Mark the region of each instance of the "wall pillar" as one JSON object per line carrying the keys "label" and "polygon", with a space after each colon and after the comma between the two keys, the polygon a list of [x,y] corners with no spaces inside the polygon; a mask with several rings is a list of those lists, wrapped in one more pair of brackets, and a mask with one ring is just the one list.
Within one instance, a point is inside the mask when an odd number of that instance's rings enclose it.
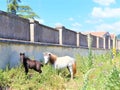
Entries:
{"label": "wall pillar", "polygon": [[78,48],[80,46],[80,42],[79,37],[80,39],[80,34],[81,33],[77,32],[77,38],[76,43]]}
{"label": "wall pillar", "polygon": [[57,26],[56,29],[59,30],[59,44],[62,45],[63,45],[63,37],[62,39],[63,35],[63,29],[66,27],[62,26]]}
{"label": "wall pillar", "polygon": [[97,37],[97,42],[96,45],[97,43],[96,47],[99,48],[99,37]]}
{"label": "wall pillar", "polygon": [[111,49],[111,38],[109,36],[108,43],[108,49]]}
{"label": "wall pillar", "polygon": [[62,38],[62,29],[59,29],[59,44],[62,45],[63,45]]}
{"label": "wall pillar", "polygon": [[30,19],[30,41],[33,42],[34,42],[34,19]]}
{"label": "wall pillar", "polygon": [[106,49],[106,39],[107,38],[103,37],[103,48]]}

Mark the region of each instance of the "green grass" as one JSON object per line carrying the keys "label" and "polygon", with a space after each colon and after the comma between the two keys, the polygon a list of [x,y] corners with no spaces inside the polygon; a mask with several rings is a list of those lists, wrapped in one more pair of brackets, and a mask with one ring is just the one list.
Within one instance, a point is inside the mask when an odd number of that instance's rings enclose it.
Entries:
{"label": "green grass", "polygon": [[10,69],[7,66],[5,70],[0,70],[0,86],[3,87],[8,87],[12,90],[120,90],[120,54],[117,54],[113,61],[109,53],[108,54],[102,55],[96,55],[92,56],[92,64],[90,68],[89,64],[89,57],[83,57],[79,55],[76,55],[77,71],[76,75],[74,79],[75,80],[70,80],[69,73],[67,69],[65,69],[61,70],[59,75],[58,76],[58,71],[53,68],[52,66],[48,65],[44,66],[42,69],[43,72],[40,75],[39,73],[34,71],[35,70],[30,70],[27,76],[26,76],[24,72],[24,68],[21,66],[19,66],[15,68]]}

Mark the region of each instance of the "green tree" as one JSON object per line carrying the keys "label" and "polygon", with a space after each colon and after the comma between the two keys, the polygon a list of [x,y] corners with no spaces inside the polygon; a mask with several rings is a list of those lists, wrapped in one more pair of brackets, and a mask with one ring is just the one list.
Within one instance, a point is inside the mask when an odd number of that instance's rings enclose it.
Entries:
{"label": "green tree", "polygon": [[17,11],[17,15],[21,16],[19,17],[28,18],[33,18],[34,19],[35,18],[39,18],[39,16],[34,12],[33,11],[29,6],[19,6],[19,7]]}
{"label": "green tree", "polygon": [[19,7],[19,4],[17,4],[21,2],[21,0],[7,0],[7,12],[9,12],[13,14],[16,14]]}
{"label": "green tree", "polygon": [[21,0],[7,0],[7,12],[14,14],[16,14],[21,17],[26,18],[39,18],[39,16],[34,12],[33,11],[29,6],[25,6],[21,5],[20,6]]}

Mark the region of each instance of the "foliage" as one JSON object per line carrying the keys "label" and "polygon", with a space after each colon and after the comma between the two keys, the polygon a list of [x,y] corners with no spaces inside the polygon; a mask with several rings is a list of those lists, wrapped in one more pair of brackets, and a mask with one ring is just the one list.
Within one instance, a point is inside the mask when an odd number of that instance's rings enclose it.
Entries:
{"label": "foliage", "polygon": [[93,57],[92,52],[92,47],[90,45],[89,50],[88,61],[88,65],[89,69],[92,68],[93,60],[92,61]]}
{"label": "foliage", "polygon": [[93,62],[92,58],[93,60],[92,49],[92,43],[93,39],[90,34],[89,36],[88,34],[88,44],[89,42],[88,46],[89,52],[88,53],[88,57],[89,61],[88,59],[88,66],[90,70],[92,67]]}
{"label": "foliage", "polygon": [[116,53],[116,48],[113,48],[112,51],[113,57],[116,57],[117,51]]}
{"label": "foliage", "polygon": [[120,72],[115,66],[110,73],[107,79],[106,86],[106,90],[120,90]]}
{"label": "foliage", "polygon": [[80,63],[79,67],[81,72],[84,74],[90,69],[92,68],[93,64],[93,58],[92,49],[93,48],[89,47],[89,51],[88,56],[84,57],[81,56],[77,54],[76,57],[77,60],[79,60],[79,65]]}
{"label": "foliage", "polygon": [[79,65],[78,67],[80,71],[81,72],[84,74],[89,70],[89,58],[87,57],[83,57],[79,55],[76,55],[76,60],[80,60],[78,61]]}
{"label": "foliage", "polygon": [[39,16],[34,12],[32,10],[29,6],[19,6],[18,11],[17,9],[17,13],[20,17],[27,18],[39,18]]}
{"label": "foliage", "polygon": [[22,1],[20,0],[7,0],[7,11],[10,12],[14,14],[16,14],[19,7],[18,3]]}
{"label": "foliage", "polygon": [[89,70],[85,73],[84,78],[84,83],[83,81],[84,84],[82,88],[82,90],[86,90],[88,84],[89,78],[90,71],[91,72],[95,69],[93,68]]}
{"label": "foliage", "polygon": [[99,90],[101,87],[101,90],[106,90],[105,87],[106,87],[105,84],[106,78],[110,71],[113,67],[113,64],[111,63],[112,57],[111,59],[111,54],[109,53],[102,55],[92,55],[92,63],[93,61],[92,66],[93,67],[89,68],[89,56],[87,57],[83,57],[79,55],[76,56],[78,63],[79,61],[78,67],[79,65],[79,69],[83,74],[83,84],[81,90]]}
{"label": "foliage", "polygon": [[5,86],[6,82],[5,78],[4,77],[3,72],[4,71],[0,70],[0,86]]}
{"label": "foliage", "polygon": [[114,64],[111,63],[112,58],[110,53],[106,53],[108,54],[100,55],[92,55],[92,66],[90,69],[88,64],[89,56],[85,57],[78,55],[76,55],[77,72],[75,76],[74,80],[70,80],[70,76],[68,75],[69,73],[67,69],[60,70],[60,74],[58,76],[58,71],[54,70],[54,68],[50,65],[44,65],[44,67],[42,69],[43,72],[40,74],[37,72],[33,70],[30,70],[27,76],[25,75],[23,66],[22,65],[10,69],[8,64],[5,70],[0,70],[0,87],[8,87],[12,90],[51,90],[120,90],[120,67],[116,64],[120,63],[119,58],[120,58],[120,54],[117,54],[114,60],[116,60],[116,63]]}
{"label": "foliage", "polygon": [[[9,87],[13,89],[32,90],[37,90],[43,87],[43,85],[47,85],[49,87],[44,86],[44,88],[48,89],[49,88],[51,89],[54,88],[52,89],[57,88],[64,88],[64,87],[63,83],[62,85],[63,79],[57,75],[55,73],[53,69],[49,66],[44,67],[44,68],[46,71],[41,74],[38,74],[40,73],[33,71],[35,70],[30,70],[30,73],[26,76],[24,72],[24,68],[22,66],[18,66],[20,67],[13,68],[9,70],[8,69],[4,71],[1,71],[0,74],[0,86],[4,87],[9,86],[11,86]],[[60,83],[62,84],[57,84]],[[55,87],[50,87],[53,86]]]}
{"label": "foliage", "polygon": [[30,19],[31,18],[39,18],[39,16],[34,12],[33,11],[30,7],[31,6],[23,5],[18,4],[22,1],[20,0],[7,0],[7,5],[8,3],[7,8],[7,12],[14,14],[16,14],[21,17]]}

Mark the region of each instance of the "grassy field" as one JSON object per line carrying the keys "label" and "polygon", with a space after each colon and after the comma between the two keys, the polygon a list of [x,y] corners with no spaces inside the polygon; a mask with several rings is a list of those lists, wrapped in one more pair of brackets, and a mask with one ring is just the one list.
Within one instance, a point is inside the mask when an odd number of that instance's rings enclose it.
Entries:
{"label": "grassy field", "polygon": [[6,70],[0,70],[0,86],[3,88],[8,88],[11,90],[120,90],[120,56],[119,52],[115,57],[116,58],[112,59],[111,54],[107,53],[109,54],[99,55],[91,55],[87,57],[83,57],[79,55],[76,55],[77,68],[77,72],[75,77],[74,80],[70,80],[69,72],[65,69],[61,70],[59,76],[52,66],[49,65],[45,66],[42,68],[43,72],[44,73],[40,74],[34,71],[35,70],[30,70],[28,75],[26,76],[24,73],[24,68],[21,66],[19,66],[15,68],[10,69],[6,67]]}

